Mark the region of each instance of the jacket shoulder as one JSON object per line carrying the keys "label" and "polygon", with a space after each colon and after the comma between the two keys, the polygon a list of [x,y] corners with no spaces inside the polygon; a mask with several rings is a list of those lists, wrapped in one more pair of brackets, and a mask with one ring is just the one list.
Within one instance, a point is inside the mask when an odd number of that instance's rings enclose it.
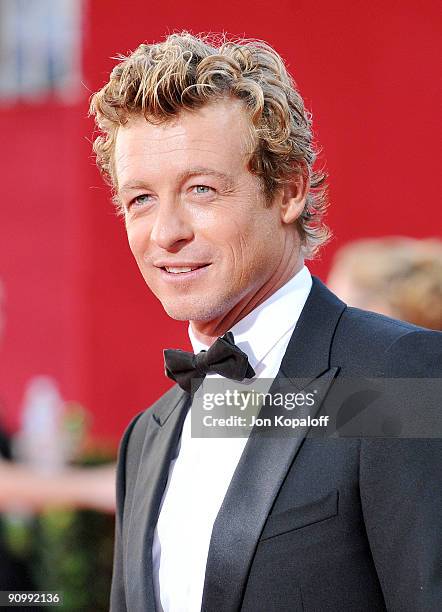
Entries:
{"label": "jacket shoulder", "polygon": [[344,370],[351,374],[360,374],[372,376],[441,376],[442,352],[442,332],[430,330],[372,312],[347,306],[336,329],[332,351],[333,358],[341,363]]}

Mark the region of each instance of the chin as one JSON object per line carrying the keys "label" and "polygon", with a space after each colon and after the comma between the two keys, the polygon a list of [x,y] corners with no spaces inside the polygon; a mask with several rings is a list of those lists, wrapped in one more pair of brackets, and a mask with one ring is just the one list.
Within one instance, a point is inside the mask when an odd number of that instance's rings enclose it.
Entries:
{"label": "chin", "polygon": [[202,300],[185,300],[181,304],[179,300],[169,301],[162,301],[163,307],[168,316],[175,320],[182,321],[210,321],[225,314],[229,309],[228,305],[224,303],[220,304],[210,303],[205,302]]}

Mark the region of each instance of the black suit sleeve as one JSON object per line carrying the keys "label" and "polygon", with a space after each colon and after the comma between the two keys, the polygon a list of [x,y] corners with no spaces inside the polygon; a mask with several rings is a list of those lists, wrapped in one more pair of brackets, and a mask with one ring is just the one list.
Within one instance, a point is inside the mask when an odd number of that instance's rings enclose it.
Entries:
{"label": "black suit sleeve", "polygon": [[[442,537],[441,520],[442,498],[442,442],[439,436],[429,439],[382,438],[362,439],[361,444],[360,467],[360,494],[365,523],[370,546],[388,610],[404,612],[435,612],[439,610],[442,599]],[[442,334],[430,332],[410,332],[396,341],[389,351],[389,368],[385,370],[388,377],[442,378]]]}
{"label": "black suit sleeve", "polygon": [[442,599],[441,578],[442,561],[441,557],[442,545],[441,531],[442,485],[441,479],[442,447],[440,440],[366,439],[361,443],[360,488],[364,520],[375,565],[388,610],[404,612],[435,612],[439,610]]}
{"label": "black suit sleeve", "polygon": [[127,467],[126,468],[129,443],[133,430],[142,413],[133,419],[125,431],[119,447],[117,468],[116,489],[116,514],[113,571],[110,602],[110,612],[127,612],[125,592],[124,573],[124,550],[122,532],[124,509],[126,497]]}

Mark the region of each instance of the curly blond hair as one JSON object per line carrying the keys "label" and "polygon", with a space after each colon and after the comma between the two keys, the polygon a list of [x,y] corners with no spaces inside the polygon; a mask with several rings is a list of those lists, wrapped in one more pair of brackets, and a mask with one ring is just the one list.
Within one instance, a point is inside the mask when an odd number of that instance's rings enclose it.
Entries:
{"label": "curly blond hair", "polygon": [[[253,143],[248,165],[249,171],[260,178],[269,203],[276,189],[297,175],[309,180],[309,191],[304,209],[297,222],[305,256],[311,259],[330,236],[330,230],[321,222],[327,206],[326,193],[326,173],[312,169],[317,156],[313,140],[311,115],[306,109],[302,98],[278,53],[263,41],[241,39],[227,40],[225,36],[195,36],[187,32],[170,34],[164,41],[156,44],[141,44],[131,55],[118,57],[119,62],[112,71],[109,82],[92,96],[90,110],[101,133],[95,140],[93,147],[99,167],[106,181],[116,190],[117,186],[113,163],[113,156],[118,128],[126,123],[131,115],[141,114],[150,122],[160,123],[177,115],[183,110],[197,109],[211,101],[229,96],[242,100],[250,118]],[[118,196],[114,200],[121,213]]]}

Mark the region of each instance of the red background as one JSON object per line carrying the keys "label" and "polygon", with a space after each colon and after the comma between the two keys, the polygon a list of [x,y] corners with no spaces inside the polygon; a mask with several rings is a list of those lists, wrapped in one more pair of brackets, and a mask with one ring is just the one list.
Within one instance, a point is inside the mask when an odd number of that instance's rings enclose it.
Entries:
{"label": "red background", "polygon": [[169,320],[145,286],[128,249],[122,223],[114,215],[107,188],[102,184],[89,148],[94,126],[86,114],[89,94],[104,83],[115,61],[109,58],[135,48],[142,41],[154,42],[173,30],[220,31],[264,39],[273,44],[286,60],[314,117],[316,133],[330,177],[331,206],[328,219],[336,238],[325,250],[320,261],[310,265],[313,272],[325,279],[333,251],[346,242],[360,237],[399,234],[421,237],[440,235],[442,217],[435,183],[439,172],[436,118],[440,107],[436,62],[440,56],[438,3],[402,1],[290,1],[242,3],[194,0],[182,2],[147,3],[143,0],[109,0],[105,3],[92,1],[85,8],[83,96],[70,106],[55,100],[0,109],[2,189],[0,237],[0,275],[6,291],[6,328],[0,353],[0,393],[5,409],[1,418],[12,429],[17,426],[25,383],[32,375],[48,374],[56,378],[65,398],[81,401],[93,415],[93,435],[116,442],[129,418],[152,402],[170,384],[163,374],[162,347],[187,345],[186,325]]}

